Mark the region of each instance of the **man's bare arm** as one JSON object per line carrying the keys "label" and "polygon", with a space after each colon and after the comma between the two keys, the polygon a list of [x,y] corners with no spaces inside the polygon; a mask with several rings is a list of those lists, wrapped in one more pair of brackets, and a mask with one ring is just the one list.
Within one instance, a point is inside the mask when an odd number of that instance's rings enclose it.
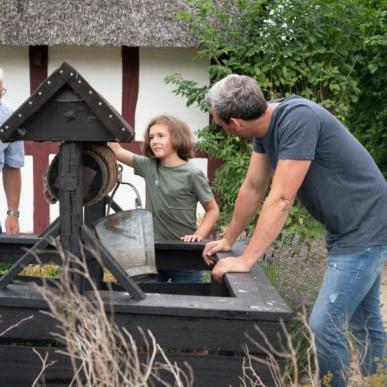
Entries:
{"label": "man's bare arm", "polygon": [[256,214],[266,192],[271,172],[270,164],[265,154],[253,152],[245,179],[240,189],[235,203],[235,207],[232,219],[228,230],[225,235],[225,239],[232,245]]}
{"label": "man's bare arm", "polygon": [[[5,165],[2,170],[3,178],[3,184],[7,202],[8,210],[17,211],[19,207],[20,196],[21,192],[21,172],[19,168],[15,168],[11,167]],[[7,234],[15,235],[19,233],[19,225],[18,218],[14,216],[7,216],[5,223],[5,227]]]}
{"label": "man's bare arm", "polygon": [[236,200],[234,213],[229,227],[223,239],[208,243],[203,252],[203,257],[208,266],[213,263],[211,256],[219,251],[227,251],[233,244],[237,238],[256,214],[259,206],[265,194],[271,173],[271,168],[268,160],[265,154],[253,153],[251,157],[249,167],[244,181],[240,189]]}
{"label": "man's bare arm", "polygon": [[246,271],[250,270],[251,266],[260,259],[266,250],[280,233],[289,215],[290,210],[293,205],[297,193],[310,167],[311,161],[307,160],[279,160],[273,178],[271,189],[262,207],[258,221],[252,237],[242,256],[235,258],[227,258],[223,259],[216,264],[212,273],[215,279],[220,280],[224,273],[232,271]]}

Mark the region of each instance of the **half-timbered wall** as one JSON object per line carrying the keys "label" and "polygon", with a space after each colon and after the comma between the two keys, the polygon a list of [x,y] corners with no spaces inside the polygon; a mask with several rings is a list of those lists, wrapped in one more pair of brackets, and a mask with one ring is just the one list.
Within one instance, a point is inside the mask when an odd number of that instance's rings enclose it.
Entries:
{"label": "half-timbered wall", "polygon": [[[172,86],[164,83],[165,74],[180,73],[184,77],[196,80],[202,84],[208,83],[208,64],[205,60],[200,61],[194,60],[195,50],[191,49],[116,47],[76,47],[72,46],[36,47],[8,47],[0,46],[0,65],[6,73],[5,86],[9,91],[6,99],[16,107],[24,101],[39,83],[65,60],[75,67],[90,83],[98,91],[119,111],[136,130],[135,141],[125,146],[137,152],[141,151],[139,142],[142,138],[147,122],[156,115],[164,113],[175,114],[187,121],[194,132],[208,123],[208,115],[203,113],[196,107],[186,108],[184,99],[172,93]],[[26,145],[26,165],[22,172],[23,184],[20,210],[21,214],[20,223],[22,232],[41,232],[59,213],[58,205],[48,206],[42,196],[41,175],[57,151],[57,144],[49,143],[41,144],[30,142]],[[130,208],[134,202],[134,197],[129,188],[123,187],[116,194],[117,201],[124,208]],[[145,185],[142,178],[135,176],[130,168],[125,168],[124,179],[133,183],[139,190],[144,203],[145,199]],[[192,161],[211,178],[214,170],[214,163],[206,159],[205,155],[200,155]],[[3,191],[0,187],[0,221],[6,211],[6,204]]]}

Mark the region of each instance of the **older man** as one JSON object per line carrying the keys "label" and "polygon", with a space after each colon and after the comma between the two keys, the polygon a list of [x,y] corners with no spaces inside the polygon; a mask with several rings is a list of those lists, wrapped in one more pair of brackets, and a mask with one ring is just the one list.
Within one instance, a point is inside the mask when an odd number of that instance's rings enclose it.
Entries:
{"label": "older man", "polygon": [[[5,223],[5,229],[7,234],[11,235],[15,235],[19,233],[19,204],[21,189],[21,174],[20,169],[24,164],[24,147],[23,142],[17,141],[19,142],[7,143],[0,142],[0,171],[2,171],[3,177],[3,185],[7,202],[7,209]],[[0,125],[2,125],[9,117],[12,114],[13,110],[7,102],[3,98],[3,97],[7,90],[3,87],[4,74],[2,69],[0,69]]]}
{"label": "older man", "polygon": [[[216,122],[232,135],[253,138],[253,150],[247,175],[239,191],[231,224],[223,239],[208,243],[204,249],[203,256],[207,264],[215,264],[212,272],[215,279],[220,280],[225,272],[247,272],[261,257],[281,231],[297,196],[306,208],[325,228],[328,253],[328,269],[321,289],[311,315],[310,324],[315,334],[321,376],[332,373],[331,386],[346,386],[350,361],[345,332],[348,324],[358,340],[362,365],[366,374],[375,373],[377,365],[376,359],[383,363],[386,334],[381,317],[380,304],[380,286],[383,263],[387,258],[387,183],[374,161],[367,151],[335,117],[316,103],[294,95],[271,103],[266,101],[256,81],[248,76],[231,75],[213,85],[205,98]],[[271,175],[273,176],[270,191],[262,206],[254,233],[242,256],[226,258],[216,262],[210,257],[218,251],[227,251],[255,214],[264,197]]]}

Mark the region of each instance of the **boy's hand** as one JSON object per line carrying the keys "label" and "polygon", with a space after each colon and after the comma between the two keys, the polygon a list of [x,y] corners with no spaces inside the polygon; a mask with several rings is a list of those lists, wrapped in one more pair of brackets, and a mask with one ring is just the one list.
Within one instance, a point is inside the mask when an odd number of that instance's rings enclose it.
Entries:
{"label": "boy's hand", "polygon": [[185,235],[180,238],[182,240],[185,242],[190,242],[201,241],[203,239],[200,235],[196,234],[192,234],[194,235]]}

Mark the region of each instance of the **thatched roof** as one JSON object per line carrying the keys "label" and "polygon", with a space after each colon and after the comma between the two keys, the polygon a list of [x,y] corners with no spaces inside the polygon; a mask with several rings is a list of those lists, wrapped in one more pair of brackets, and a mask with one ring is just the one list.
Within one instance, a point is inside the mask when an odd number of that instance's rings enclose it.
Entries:
{"label": "thatched roof", "polygon": [[160,47],[195,47],[195,41],[186,24],[174,20],[177,11],[188,9],[184,0],[0,0],[0,45],[95,45],[99,46],[110,45],[119,46]]}

